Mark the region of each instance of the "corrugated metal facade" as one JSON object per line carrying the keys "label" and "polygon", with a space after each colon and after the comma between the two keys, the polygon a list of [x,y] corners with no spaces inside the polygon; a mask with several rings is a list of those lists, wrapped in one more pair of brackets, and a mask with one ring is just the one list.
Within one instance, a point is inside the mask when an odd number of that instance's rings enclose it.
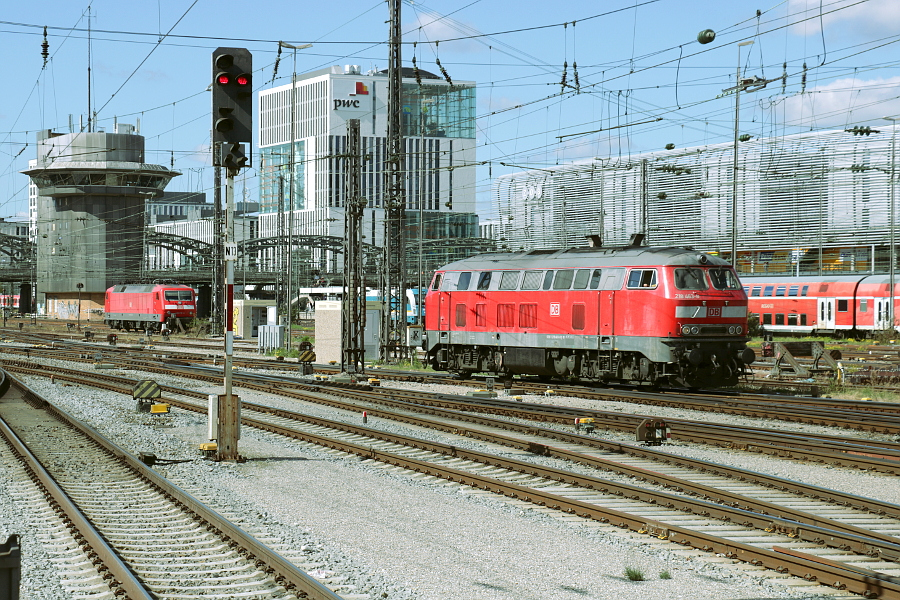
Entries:
{"label": "corrugated metal facade", "polygon": [[[891,125],[865,137],[840,130],[756,140],[738,144],[738,258],[743,272],[843,270],[871,270],[874,253],[876,270],[887,269],[892,144],[896,141]],[[501,176],[493,182],[493,203],[500,220],[501,243],[511,250],[585,246],[584,235],[602,232],[604,245],[626,244],[633,233],[646,232],[645,245],[688,245],[730,256],[732,240],[733,144],[723,144],[588,161]]]}

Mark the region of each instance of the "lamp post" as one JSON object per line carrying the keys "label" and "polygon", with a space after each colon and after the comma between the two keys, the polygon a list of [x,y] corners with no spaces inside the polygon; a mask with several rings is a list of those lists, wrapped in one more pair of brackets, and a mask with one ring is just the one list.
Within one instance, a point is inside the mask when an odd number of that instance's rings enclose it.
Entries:
{"label": "lamp post", "polygon": [[883,119],[892,122],[891,152],[890,177],[889,216],[889,303],[888,314],[890,329],[895,330],[895,301],[894,297],[896,252],[895,243],[895,188],[896,184],[895,179],[895,167],[896,133],[897,121],[900,121],[900,117],[883,117]]}
{"label": "lamp post", "polygon": [[290,211],[288,217],[288,257],[287,280],[287,333],[285,341],[287,351],[291,349],[292,319],[293,271],[294,209],[294,191],[295,183],[294,179],[295,165],[295,120],[296,98],[296,51],[301,49],[310,48],[312,44],[297,46],[279,40],[279,47],[292,49],[293,53],[292,86],[290,97],[291,106],[290,113],[290,158],[288,163],[290,168],[289,175],[289,197]]}
{"label": "lamp post", "polygon": [[740,61],[741,47],[751,45],[754,43],[751,39],[738,44],[738,58],[736,74],[735,103],[734,143],[733,160],[733,188],[732,211],[732,265],[736,273],[738,268],[737,251],[737,238],[738,232],[737,223],[738,209],[737,211],[738,199],[738,159],[739,125],[739,97],[742,86],[740,72]]}

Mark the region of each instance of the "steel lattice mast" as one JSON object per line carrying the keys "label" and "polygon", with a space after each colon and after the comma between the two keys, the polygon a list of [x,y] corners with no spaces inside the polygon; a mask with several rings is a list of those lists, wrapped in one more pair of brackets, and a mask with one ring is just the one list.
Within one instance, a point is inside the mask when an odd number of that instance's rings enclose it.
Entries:
{"label": "steel lattice mast", "polygon": [[383,313],[380,350],[382,360],[405,358],[406,352],[405,332],[406,310],[405,228],[404,153],[401,125],[402,64],[401,55],[401,0],[389,0],[390,20],[389,53],[389,82],[387,107],[388,119],[385,173],[384,224],[384,247],[385,257],[382,278],[382,297],[385,303]]}
{"label": "steel lattice mast", "polygon": [[347,153],[345,159],[346,186],[343,284],[344,289],[342,313],[342,371],[361,374],[364,370],[365,289],[362,268],[362,216],[366,201],[361,195],[361,143],[359,119],[350,119],[347,123]]}

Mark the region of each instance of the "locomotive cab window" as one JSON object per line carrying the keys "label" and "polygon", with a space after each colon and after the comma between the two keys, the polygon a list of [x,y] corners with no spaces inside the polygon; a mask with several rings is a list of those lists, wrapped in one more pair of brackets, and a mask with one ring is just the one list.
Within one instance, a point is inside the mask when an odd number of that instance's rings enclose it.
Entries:
{"label": "locomotive cab window", "polygon": [[459,277],[457,285],[457,290],[468,290],[470,284],[471,278],[471,272],[464,272],[459,274]]}
{"label": "locomotive cab window", "polygon": [[526,271],[521,287],[522,290],[535,290],[539,289],[543,276],[543,271],[539,270]]}
{"label": "locomotive cab window", "polygon": [[636,288],[640,289],[654,288],[657,286],[656,269],[644,269],[640,270],[636,269],[630,272],[627,285],[628,288]]}
{"label": "locomotive cab window", "polygon": [[443,276],[441,273],[436,273],[431,288],[431,289],[436,291],[440,289]]}
{"label": "locomotive cab window", "polygon": [[501,290],[513,290],[517,289],[521,271],[507,271],[502,273],[499,288]]}
{"label": "locomotive cab window", "polygon": [[741,287],[736,275],[731,269],[709,269],[709,276],[715,289],[720,290],[737,290]]}
{"label": "locomotive cab window", "polygon": [[189,290],[164,290],[164,296],[166,301],[192,301],[192,292]]}
{"label": "locomotive cab window", "polygon": [[478,281],[476,289],[479,290],[488,290],[490,286],[492,277],[492,272],[488,271],[489,272],[481,272],[479,275]]}
{"label": "locomotive cab window", "polygon": [[[708,284],[703,270],[698,268],[676,268],[674,274],[675,288],[681,290],[704,290],[708,289]],[[629,288],[631,286],[629,280]]]}
{"label": "locomotive cab window", "polygon": [[570,269],[565,270],[560,270],[556,272],[553,284],[553,289],[560,290],[566,290],[570,288],[574,277],[575,271]]}
{"label": "locomotive cab window", "polygon": [[602,273],[601,269],[594,269],[591,276],[590,285],[590,289],[597,289],[600,285]]}
{"label": "locomotive cab window", "polygon": [[587,288],[590,277],[590,269],[581,269],[576,272],[574,280],[573,288],[582,290]]}

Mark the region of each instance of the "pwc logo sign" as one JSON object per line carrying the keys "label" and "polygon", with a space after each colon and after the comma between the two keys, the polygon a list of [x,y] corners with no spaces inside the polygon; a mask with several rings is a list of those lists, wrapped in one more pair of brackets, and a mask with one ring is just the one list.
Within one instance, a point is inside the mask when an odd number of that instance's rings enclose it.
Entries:
{"label": "pwc logo sign", "polygon": [[358,96],[369,96],[369,86],[363,82],[356,81],[348,91],[345,86],[340,86],[342,89],[336,84],[334,90],[334,95],[337,96],[343,92],[349,97],[341,98],[335,97],[333,100],[333,109],[336,110],[344,108],[357,109],[363,109],[360,99],[356,98]]}

